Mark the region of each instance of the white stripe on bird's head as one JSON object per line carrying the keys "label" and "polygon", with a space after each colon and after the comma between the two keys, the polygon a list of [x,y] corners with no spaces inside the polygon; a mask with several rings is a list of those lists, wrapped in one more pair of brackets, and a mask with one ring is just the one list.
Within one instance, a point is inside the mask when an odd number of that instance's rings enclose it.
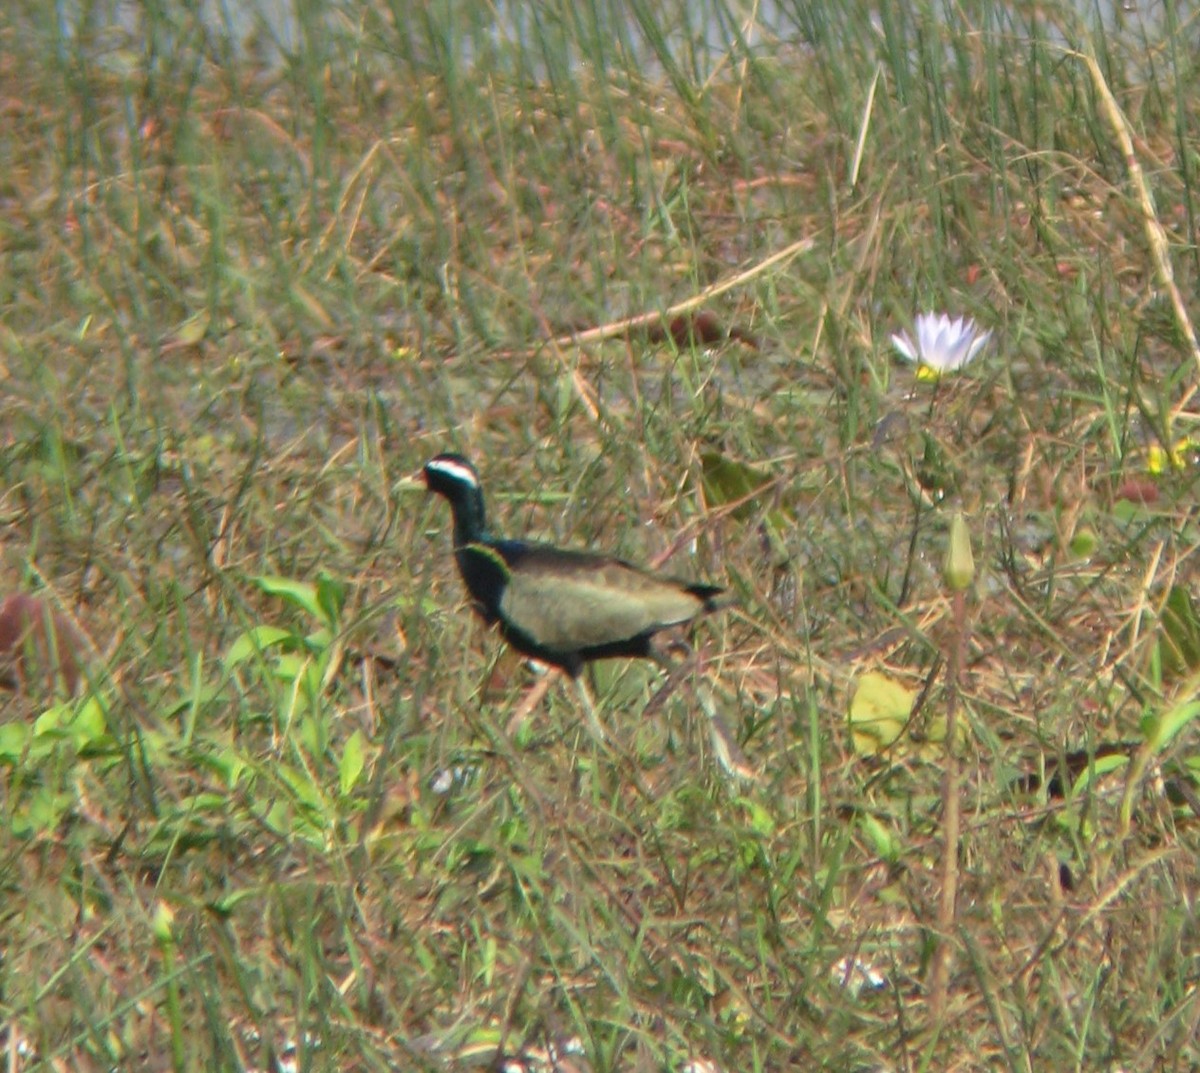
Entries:
{"label": "white stripe on bird's head", "polygon": [[465,484],[474,488],[479,488],[479,479],[473,467],[464,459],[457,456],[439,455],[427,463],[425,467],[425,475],[436,474],[455,482]]}

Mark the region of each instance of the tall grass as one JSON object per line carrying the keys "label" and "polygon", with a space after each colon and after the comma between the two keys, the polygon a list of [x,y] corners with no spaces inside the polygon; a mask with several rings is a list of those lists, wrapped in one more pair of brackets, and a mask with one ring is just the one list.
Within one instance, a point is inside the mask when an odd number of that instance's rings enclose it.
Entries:
{"label": "tall grass", "polygon": [[[1188,702],[1196,666],[1193,388],[1200,373],[1187,334],[1196,274],[1194,23],[1182,7],[1099,20],[1052,6],[672,3],[299,5],[285,18],[162,3],[141,6],[9,4],[0,15],[0,353],[5,584],[71,614],[91,640],[89,693],[65,705],[29,689],[8,699],[1,729],[3,918],[0,1018],[27,1068],[268,1069],[292,1046],[300,1069],[466,1068],[575,1037],[595,1070],[857,1068],[1184,1068],[1195,1063],[1194,739]],[[758,776],[735,780],[717,763],[695,681],[617,662],[595,676],[615,752],[598,750],[557,680],[531,703],[534,676],[471,618],[454,571],[444,506],[400,491],[400,479],[443,448],[467,450],[483,471],[497,530],[595,546],[733,587],[740,607],[697,632],[698,672]],[[968,512],[979,570],[959,691],[962,829],[956,930],[935,936],[948,610],[939,569],[951,509]],[[984,358],[933,388],[894,359],[888,338],[924,308],[972,315],[996,335]],[[847,728],[847,696],[870,669],[917,698],[898,741],[867,756]],[[710,346],[639,327],[580,344],[579,333],[707,294],[702,310],[739,336]],[[928,966],[939,942],[954,954],[941,1019],[927,1007]],[[1159,224],[1183,308],[1173,304],[1153,238]],[[849,987],[866,965],[885,978],[880,989]],[[797,254],[763,273],[753,268],[795,243]]]}

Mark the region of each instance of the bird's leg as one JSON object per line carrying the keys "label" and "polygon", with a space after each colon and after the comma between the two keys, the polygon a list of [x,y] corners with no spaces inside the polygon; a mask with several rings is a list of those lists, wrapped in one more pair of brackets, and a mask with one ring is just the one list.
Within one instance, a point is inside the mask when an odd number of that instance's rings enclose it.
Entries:
{"label": "bird's leg", "polygon": [[[658,638],[652,638],[648,643],[647,655],[666,673],[666,681],[652,696],[643,711],[643,717],[655,715],[664,706],[667,699],[684,680],[688,673],[695,668],[697,661],[690,646],[680,639],[676,639],[668,646],[663,645]],[[672,660],[667,653],[668,649],[684,651],[684,658],[678,661]]]}
{"label": "bird's leg", "polygon": [[[533,710],[543,699],[552,681],[552,674],[545,674],[529,689],[509,720],[506,729],[507,734],[512,735],[530,716]],[[601,744],[607,744],[607,738],[597,716],[596,707],[582,675],[568,675],[576,685],[589,729]]]}
{"label": "bird's leg", "polygon": [[578,690],[589,728],[596,739],[603,745],[607,745],[607,736],[597,716],[595,705],[583,676],[579,675],[573,677]]}
{"label": "bird's leg", "polygon": [[677,642],[672,648],[683,648],[688,655],[678,663],[672,662],[661,648],[652,641],[649,654],[668,674],[667,681],[650,700],[644,714],[651,715],[664,705],[667,698],[688,675],[693,676],[693,689],[697,703],[708,719],[710,743],[720,765],[729,775],[753,780],[756,776],[730,727],[719,712],[712,691],[699,675],[701,659],[684,641]]}
{"label": "bird's leg", "polygon": [[655,800],[655,796],[643,781],[638,767],[619,742],[611,741],[599,721],[591,694],[581,674],[575,679],[590,730],[599,746],[622,771],[625,781],[634,788],[647,801]]}
{"label": "bird's leg", "polygon": [[544,673],[539,680],[527,690],[525,695],[517,706],[506,727],[506,731],[510,736],[515,734],[521,725],[531,716],[533,711],[544,697],[551,683],[552,675]]}
{"label": "bird's leg", "polygon": [[747,780],[755,780],[757,776],[747,759],[731,729],[718,711],[712,692],[706,682],[696,681],[695,690],[698,703],[708,718],[710,743],[719,763],[726,773]]}

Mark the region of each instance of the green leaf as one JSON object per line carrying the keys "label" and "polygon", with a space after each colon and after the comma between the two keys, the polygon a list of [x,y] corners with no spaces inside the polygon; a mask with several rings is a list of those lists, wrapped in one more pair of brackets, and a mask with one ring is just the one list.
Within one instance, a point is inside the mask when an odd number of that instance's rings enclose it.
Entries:
{"label": "green leaf", "polygon": [[900,860],[902,847],[901,843],[892,829],[886,826],[875,816],[869,813],[862,813],[859,817],[859,826],[872,844],[877,854],[886,861],[893,862]]}
{"label": "green leaf", "polygon": [[[771,474],[744,463],[736,461],[716,451],[706,451],[701,454],[701,482],[705,503],[711,507],[721,507],[737,503],[730,513],[733,518],[742,521],[749,520],[760,506],[761,493],[769,491],[776,481]],[[794,529],[794,518],[789,510],[782,508],[767,510],[763,520],[763,528],[772,550],[772,557],[778,564],[789,560],[786,537]]]}
{"label": "green leaf", "polygon": [[1103,775],[1126,766],[1131,759],[1126,753],[1115,753],[1107,756],[1095,758],[1094,762],[1085,767],[1076,780],[1072,788],[1072,797],[1078,796],[1086,789],[1091,782]]}
{"label": "green leaf", "polygon": [[765,838],[772,838],[776,832],[776,824],[773,814],[761,804],[752,801],[747,798],[740,798],[739,800],[747,810],[749,825],[754,833]]}
{"label": "green leaf", "polygon": [[32,726],[35,742],[43,747],[36,751],[43,755],[57,742],[68,742],[76,753],[103,754],[108,752],[115,746],[108,729],[103,706],[92,696],[77,708],[75,702],[68,702],[52,706],[40,714]]}
{"label": "green leaf", "polygon": [[1175,736],[1200,715],[1200,700],[1189,699],[1177,703],[1158,715],[1149,715],[1143,720],[1142,729],[1149,747],[1156,753],[1172,741]]}
{"label": "green leaf", "polygon": [[248,888],[233,891],[220,897],[209,903],[209,908],[224,917],[231,916],[238,906],[245,902],[253,903],[262,897],[261,890],[255,886]]}
{"label": "green leaf", "polygon": [[70,721],[72,705],[68,703],[54,705],[46,709],[35,719],[33,727],[35,737],[49,737],[59,740],[65,740],[68,736],[67,731]]}
{"label": "green leaf", "polygon": [[333,642],[334,634],[329,628],[323,627],[306,635],[304,639],[305,648],[311,653],[315,655],[325,654]]}
{"label": "green leaf", "polygon": [[327,811],[327,805],[320,788],[306,771],[287,765],[276,765],[275,771],[281,782],[289,788],[296,802],[323,816]]}
{"label": "green leaf", "polygon": [[226,670],[230,670],[248,659],[259,657],[270,648],[288,643],[295,643],[297,639],[293,631],[269,625],[262,625],[251,629],[242,634],[231,646],[224,660]]}
{"label": "green leaf", "polygon": [[32,735],[32,730],[28,724],[20,721],[15,721],[0,724],[0,760],[15,764],[24,756]]}
{"label": "green leaf", "polygon": [[57,828],[62,818],[76,804],[74,795],[55,790],[49,786],[40,786],[30,797],[25,810],[25,817],[29,825],[29,833],[47,833]]}
{"label": "green leaf", "polygon": [[357,784],[365,766],[365,752],[364,739],[361,731],[355,731],[351,736],[344,747],[339,767],[339,784],[342,795],[347,795]]}
{"label": "green leaf", "polygon": [[1200,669],[1200,620],[1190,593],[1183,586],[1175,585],[1170,589],[1160,619],[1163,665],[1168,673],[1176,675],[1184,674]]}
{"label": "green leaf", "polygon": [[710,506],[720,507],[733,503],[740,503],[731,512],[733,518],[745,520],[752,515],[758,493],[772,484],[773,477],[745,463],[737,462],[718,452],[706,451],[701,453],[702,485],[705,501]]}
{"label": "green leaf", "polygon": [[317,599],[324,621],[334,627],[340,619],[347,592],[345,584],[323,571],[319,576],[317,584]]}
{"label": "green leaf", "polygon": [[313,616],[327,621],[318,590],[318,586],[312,583],[273,575],[263,575],[253,579],[254,583],[266,594],[280,597]]}
{"label": "green leaf", "polygon": [[79,752],[105,742],[109,736],[107,724],[103,707],[95,697],[89,697],[70,720],[70,727],[73,744]]}
{"label": "green leaf", "polygon": [[253,770],[246,760],[233,748],[229,747],[198,758],[197,765],[214,774],[229,789],[236,788],[243,774]]}
{"label": "green leaf", "polygon": [[[312,664],[311,654],[305,652],[289,651],[281,654],[275,664],[274,671],[276,677],[282,681],[295,682],[307,673],[308,669]],[[306,691],[306,696],[312,695]]]}
{"label": "green leaf", "polygon": [[210,316],[207,310],[203,310],[190,317],[182,323],[175,333],[174,342],[177,346],[184,347],[196,346],[208,333],[210,322]]}
{"label": "green leaf", "polygon": [[1095,553],[1099,543],[1099,538],[1095,530],[1090,526],[1082,526],[1075,533],[1070,542],[1070,551],[1072,556],[1077,559],[1088,559]]}

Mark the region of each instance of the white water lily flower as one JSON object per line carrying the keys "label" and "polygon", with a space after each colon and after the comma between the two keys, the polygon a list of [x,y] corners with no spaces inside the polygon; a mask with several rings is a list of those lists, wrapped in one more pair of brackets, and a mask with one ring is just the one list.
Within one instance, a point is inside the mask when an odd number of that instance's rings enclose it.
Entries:
{"label": "white water lily flower", "polygon": [[918,365],[918,376],[923,379],[936,379],[945,374],[961,369],[975,358],[990,339],[991,331],[981,332],[972,319],[963,316],[952,321],[946,314],[922,313],[915,318],[916,342],[905,332],[892,335],[892,341],[901,356]]}

